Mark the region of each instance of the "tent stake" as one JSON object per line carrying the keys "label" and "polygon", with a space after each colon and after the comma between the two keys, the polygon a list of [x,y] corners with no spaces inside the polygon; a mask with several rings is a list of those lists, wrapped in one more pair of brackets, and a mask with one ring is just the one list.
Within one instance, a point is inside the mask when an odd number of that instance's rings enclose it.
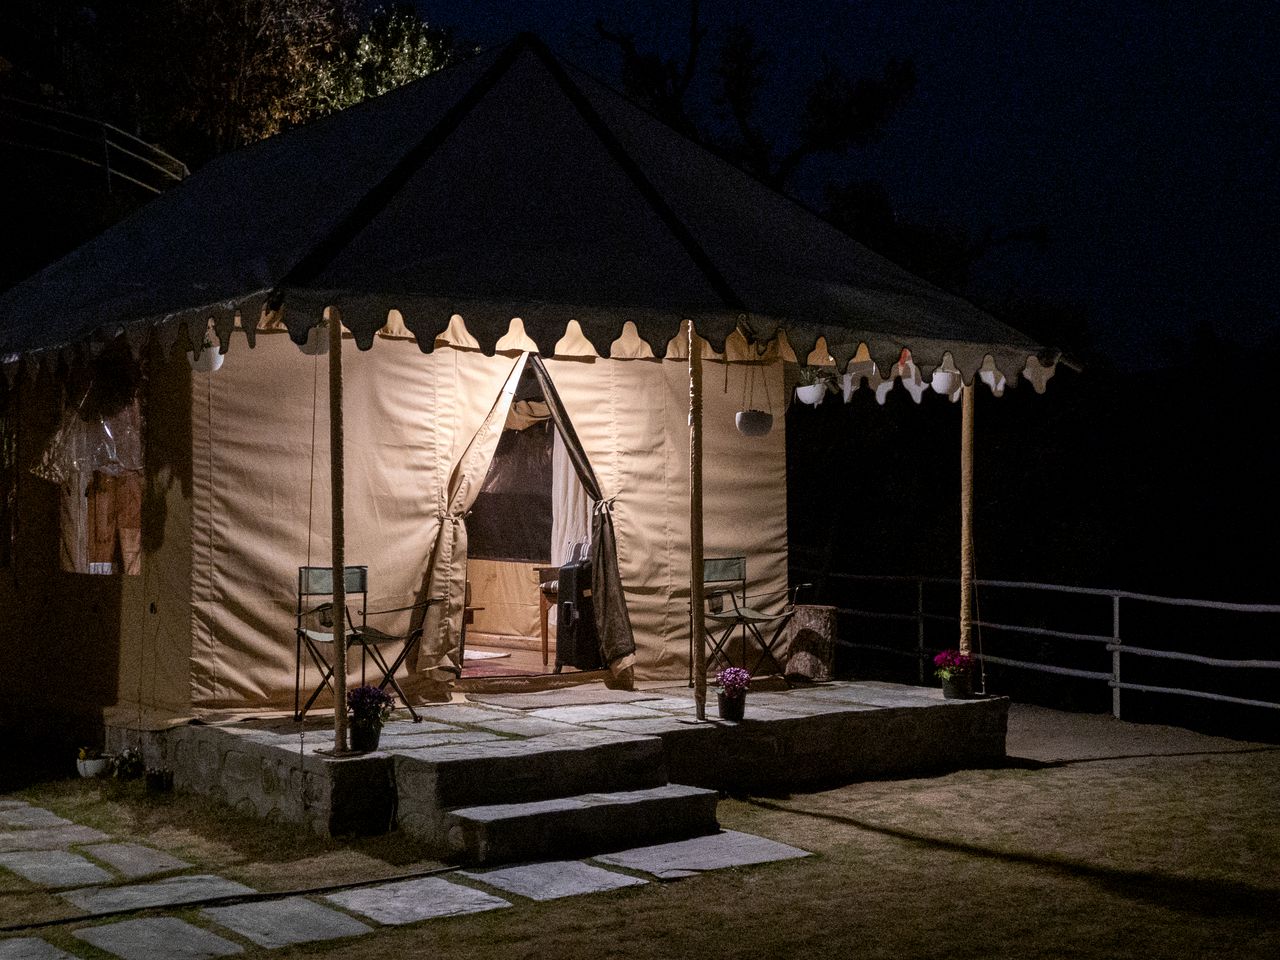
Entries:
{"label": "tent stake", "polygon": [[974,434],[975,380],[974,385],[962,385],[961,464],[960,540],[961,556],[959,630],[959,652],[972,655],[972,614],[974,606],[973,505],[973,456]]}
{"label": "tent stake", "polygon": [[694,665],[696,718],[701,721],[706,719],[706,675],[704,603],[702,469],[702,360],[700,344],[691,318],[688,329],[688,357],[690,392],[690,567],[691,585],[690,618]]}
{"label": "tent stake", "polygon": [[346,646],[345,583],[344,457],[342,353],[342,331],[340,317],[335,307],[328,318],[330,343],[329,356],[331,515],[334,641],[334,752],[339,754],[347,751],[346,685],[347,669]]}

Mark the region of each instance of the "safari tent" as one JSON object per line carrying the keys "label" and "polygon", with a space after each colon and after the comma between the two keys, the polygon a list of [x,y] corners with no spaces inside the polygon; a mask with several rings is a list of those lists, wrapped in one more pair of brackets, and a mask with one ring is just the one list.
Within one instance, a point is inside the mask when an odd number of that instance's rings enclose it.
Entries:
{"label": "safari tent", "polygon": [[[325,120],[222,157],[98,238],[0,298],[0,357],[8,380],[4,416],[17,435],[17,562],[23,574],[1,588],[24,612],[6,640],[26,650],[15,684],[58,668],[88,684],[53,696],[110,708],[124,722],[291,707],[295,677],[294,615],[298,567],[330,558],[330,403],[326,331],[341,331],[345,561],[368,565],[371,606],[400,607],[437,595],[412,673],[436,692],[455,678],[467,579],[485,615],[472,629],[529,637],[536,598],[525,562],[501,558],[468,562],[465,518],[483,488],[504,430],[545,418],[549,397],[521,400],[530,369],[553,387],[578,443],[556,430],[548,502],[559,554],[587,524],[608,521],[617,578],[607,659],[643,679],[687,675],[690,589],[690,340],[704,365],[702,486],[705,553],[746,553],[751,592],[781,603],[787,580],[784,412],[797,361],[835,366],[851,388],[989,383],[996,390],[1027,376],[1041,387],[1053,368],[1039,345],[964,302],[904,272],[525,37]],[[137,511],[122,494],[91,515],[30,473],[79,395],[68,386],[132,363],[136,371],[141,457]],[[130,575],[92,577],[67,571],[67,541],[97,532]],[[773,412],[775,428],[763,438],[738,434],[733,413],[750,406]],[[581,462],[589,464],[600,496],[583,496]]]}

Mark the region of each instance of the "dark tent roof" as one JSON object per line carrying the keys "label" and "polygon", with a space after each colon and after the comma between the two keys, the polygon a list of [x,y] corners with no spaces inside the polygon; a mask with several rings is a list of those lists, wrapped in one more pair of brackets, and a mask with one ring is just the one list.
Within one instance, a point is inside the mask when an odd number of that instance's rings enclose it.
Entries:
{"label": "dark tent roof", "polygon": [[535,38],[523,36],[508,45],[320,121],[224,156],[72,254],[0,297],[0,356],[9,358],[130,329],[214,318],[224,330],[237,312],[255,321],[266,307],[278,309],[299,342],[328,305],[336,305],[361,347],[368,347],[394,308],[427,350],[455,312],[485,349],[491,349],[515,316],[548,354],[572,318],[603,354],[629,319],[660,356],[685,317],[718,348],[741,321],[761,341],[783,329],[802,356],[823,335],[833,355],[844,361],[864,341],[883,370],[905,346],[928,369],[949,349],[968,378],[989,353],[1012,380],[1041,348],[1022,334],[879,257],[814,215],[668,127],[592,77],[558,60]]}

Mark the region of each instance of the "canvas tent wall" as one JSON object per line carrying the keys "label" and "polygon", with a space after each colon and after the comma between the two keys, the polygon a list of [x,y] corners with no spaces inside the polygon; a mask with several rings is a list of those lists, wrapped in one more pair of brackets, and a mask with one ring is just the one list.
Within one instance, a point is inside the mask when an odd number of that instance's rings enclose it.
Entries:
{"label": "canvas tent wall", "polygon": [[[295,664],[293,621],[297,566],[324,562],[329,550],[328,415],[325,358],[305,356],[282,334],[260,333],[254,349],[234,348],[218,373],[190,375],[187,397],[153,397],[155,416],[189,410],[190,499],[174,485],[163,543],[145,554],[139,594],[123,619],[118,713],[178,716],[291,706]],[[518,358],[444,346],[424,355],[413,341],[380,336],[373,349],[345,358],[347,561],[369,565],[372,609],[406,606],[422,598],[450,475],[498,398]],[[687,671],[688,617],[687,420],[685,366],[681,360],[574,357],[545,362],[606,496],[613,498],[619,564],[636,642],[637,677],[683,677]],[[765,602],[780,603],[786,587],[785,435],[780,428],[765,438],[745,438],[732,425],[750,367],[723,364],[718,388],[707,392],[707,542],[713,550],[748,553],[753,592],[772,594]],[[416,671],[430,681],[448,681],[458,624],[429,621]],[[778,363],[755,375],[757,398],[782,410],[782,373]],[[139,617],[154,602],[158,614]],[[465,563],[452,576],[465,577]]]}

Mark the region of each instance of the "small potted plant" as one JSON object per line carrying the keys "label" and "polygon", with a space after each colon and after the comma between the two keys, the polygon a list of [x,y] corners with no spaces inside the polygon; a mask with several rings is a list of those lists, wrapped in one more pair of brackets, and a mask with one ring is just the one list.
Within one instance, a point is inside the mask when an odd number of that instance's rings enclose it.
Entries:
{"label": "small potted plant", "polygon": [[394,698],[376,685],[363,685],[347,691],[347,713],[350,726],[350,744],[352,749],[359,752],[368,752],[378,749],[381,729],[390,716],[394,706]]}
{"label": "small potted plant", "polygon": [[821,403],[827,391],[834,388],[833,371],[827,368],[806,365],[799,368],[798,375],[798,385],[796,389],[796,398],[801,402],[816,407]]}
{"label": "small potted plant", "polygon": [[135,780],[143,776],[145,767],[140,751],[132,746],[123,750],[113,758],[113,776],[119,780]]}
{"label": "small potted plant", "polygon": [[935,676],[941,680],[944,699],[967,699],[972,697],[972,682],[973,658],[957,650],[949,649],[941,652],[934,658]]}
{"label": "small potted plant", "polygon": [[96,778],[104,776],[109,770],[111,763],[111,758],[103,755],[100,749],[93,747],[80,747],[78,751],[77,768],[79,775],[83,778]]}
{"label": "small potted plant", "polygon": [[727,720],[740,721],[744,718],[745,700],[751,677],[747,670],[737,667],[729,667],[717,673],[716,680],[718,687],[718,705],[720,718]]}

